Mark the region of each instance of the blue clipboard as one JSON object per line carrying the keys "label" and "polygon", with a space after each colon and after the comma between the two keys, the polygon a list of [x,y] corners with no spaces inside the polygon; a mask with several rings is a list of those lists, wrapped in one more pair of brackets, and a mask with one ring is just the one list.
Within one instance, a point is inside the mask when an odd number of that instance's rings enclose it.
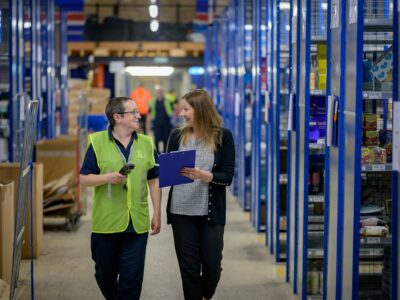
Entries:
{"label": "blue clipboard", "polygon": [[194,168],[195,164],[196,150],[188,150],[184,151],[177,151],[168,153],[160,154],[159,157],[159,188],[170,186],[184,184],[193,182],[193,180],[181,175],[180,170],[185,167]]}

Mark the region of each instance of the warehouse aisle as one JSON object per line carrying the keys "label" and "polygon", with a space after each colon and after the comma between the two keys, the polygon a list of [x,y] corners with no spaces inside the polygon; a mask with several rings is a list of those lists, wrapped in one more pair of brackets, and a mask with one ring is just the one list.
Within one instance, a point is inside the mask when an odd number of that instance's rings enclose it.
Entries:
{"label": "warehouse aisle", "polygon": [[[288,284],[284,283],[284,264],[276,265],[264,246],[263,237],[255,234],[248,220],[248,214],[243,213],[231,197],[228,206],[228,223],[226,228],[222,278],[214,299],[257,299],[267,300],[272,299],[297,299],[291,292]],[[81,219],[79,228],[76,232],[52,231],[45,230],[42,254],[35,265],[35,299],[46,300],[58,299],[91,300],[102,299],[93,275],[93,264],[90,257],[90,218],[86,216]],[[162,231],[160,235],[149,239],[142,299],[147,300],[174,300],[183,299],[181,288],[180,276],[174,251],[171,228],[165,224],[164,214]],[[26,279],[22,284],[22,293],[19,299],[29,299],[29,283]],[[28,278],[29,269],[29,263],[24,261],[21,267],[21,274]],[[165,209],[166,204],[164,191],[163,205]]]}

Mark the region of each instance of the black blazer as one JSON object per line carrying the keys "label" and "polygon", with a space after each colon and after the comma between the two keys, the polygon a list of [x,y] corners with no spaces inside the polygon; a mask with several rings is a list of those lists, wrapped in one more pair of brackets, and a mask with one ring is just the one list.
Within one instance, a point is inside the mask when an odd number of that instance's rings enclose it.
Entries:
{"label": "black blazer", "polygon": [[[214,165],[211,172],[213,173],[213,180],[209,184],[209,202],[208,221],[216,224],[225,225],[226,221],[226,186],[230,185],[234,176],[235,154],[235,148],[232,133],[227,129],[221,128],[222,139],[220,144],[214,153]],[[168,142],[167,152],[178,151],[180,144],[180,130],[176,129],[171,132]],[[172,185],[169,193],[167,207],[167,223],[170,224],[170,210],[173,187]]]}

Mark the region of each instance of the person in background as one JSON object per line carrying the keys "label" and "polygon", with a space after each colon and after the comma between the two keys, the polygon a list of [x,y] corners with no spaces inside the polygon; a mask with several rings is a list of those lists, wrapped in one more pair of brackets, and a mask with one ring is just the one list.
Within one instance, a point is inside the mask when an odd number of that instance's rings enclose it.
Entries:
{"label": "person in background", "polygon": [[169,101],[172,107],[176,106],[175,105],[178,101],[177,97],[173,89],[170,89],[168,93],[165,94],[165,98]]}
{"label": "person in background", "polygon": [[160,154],[160,148],[159,143],[163,141],[163,151],[165,151],[169,135],[172,129],[171,119],[173,112],[172,106],[168,100],[164,97],[163,90],[159,88],[156,93],[156,97],[150,104],[150,111],[152,118],[153,127],[155,142],[156,149]]}
{"label": "person in background", "polygon": [[221,275],[221,268],[224,228],[226,220],[226,187],[230,185],[234,174],[235,156],[235,150],[233,138],[230,131],[222,127],[222,120],[208,94],[203,90],[194,90],[183,96],[181,102],[181,116],[184,122],[181,128],[172,131],[168,142],[167,152],[192,149],[196,150],[195,168],[183,168],[180,174],[193,180],[193,183],[179,185],[171,187],[168,198],[167,211],[167,222],[172,225],[176,253],[180,269],[184,295],[185,300],[198,300],[211,299],[214,294]]}
{"label": "person in background", "polygon": [[[80,172],[80,180],[83,185],[94,187],[93,199],[91,244],[92,258],[95,263],[95,277],[98,285],[105,299],[139,299],[141,293],[144,269],[146,247],[150,228],[152,229],[151,236],[160,233],[161,223],[161,215],[160,211],[161,193],[159,188],[158,171],[156,164],[158,160],[151,138],[138,133],[140,116],[135,102],[125,96],[110,99],[106,107],[106,113],[109,123],[108,130],[97,132],[90,135],[88,148]],[[119,173],[120,169],[128,163],[134,164],[134,169],[125,176]],[[148,186],[150,193],[154,211],[150,224],[148,201]]]}
{"label": "person in background", "polygon": [[132,91],[130,97],[136,102],[138,109],[139,112],[141,116],[140,123],[140,127],[141,127],[144,134],[146,134],[147,115],[149,110],[149,104],[152,98],[151,92],[144,88],[142,83],[139,83],[138,87]]}

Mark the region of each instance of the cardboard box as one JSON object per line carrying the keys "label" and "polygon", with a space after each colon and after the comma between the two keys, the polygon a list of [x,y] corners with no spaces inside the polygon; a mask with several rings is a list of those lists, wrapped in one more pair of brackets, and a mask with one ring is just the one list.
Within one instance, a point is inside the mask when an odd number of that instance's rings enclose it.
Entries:
{"label": "cardboard box", "polygon": [[77,172],[78,168],[77,147],[77,135],[67,135],[65,136],[60,136],[53,140],[46,140],[38,142],[36,146],[36,162],[40,162],[43,163],[44,173],[44,185],[51,181],[59,178],[72,171]]}
{"label": "cardboard box", "polygon": [[[35,163],[33,168],[32,187],[33,220],[33,258],[39,258],[43,235],[43,164]],[[15,183],[14,195],[16,204],[17,200],[17,195],[19,180],[20,167],[19,163],[2,163],[0,166],[0,181],[14,181]],[[25,230],[23,239],[22,252],[22,258],[31,258],[30,249],[30,233],[31,229],[30,222],[30,211],[29,207],[30,199],[30,194],[28,191],[27,198],[28,204],[26,212]]]}
{"label": "cardboard box", "polygon": [[88,85],[88,81],[85,79],[70,79],[72,78],[68,79],[68,88],[71,89],[87,89]]}
{"label": "cardboard box", "polygon": [[7,182],[0,182],[0,278],[9,284],[11,283],[12,267],[13,246],[14,230],[14,224],[15,220],[14,215],[15,208],[14,203],[15,202],[14,195],[14,181]]}

